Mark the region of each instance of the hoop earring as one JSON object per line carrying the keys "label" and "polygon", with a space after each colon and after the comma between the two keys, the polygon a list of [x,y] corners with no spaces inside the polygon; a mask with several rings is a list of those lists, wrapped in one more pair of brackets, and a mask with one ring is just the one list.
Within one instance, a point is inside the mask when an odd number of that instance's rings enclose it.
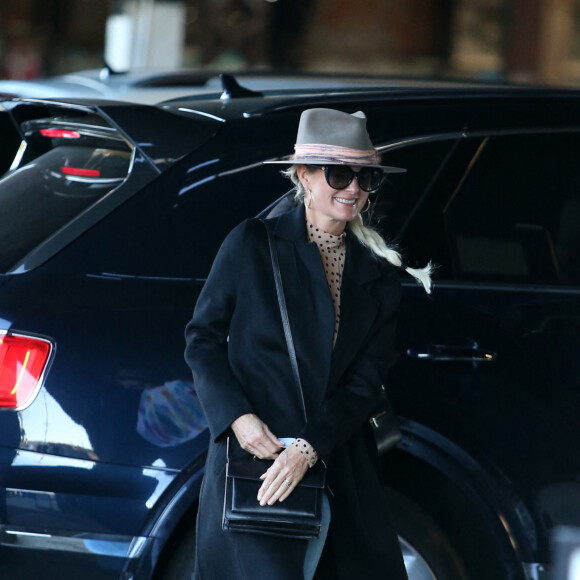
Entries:
{"label": "hoop earring", "polygon": [[369,211],[371,204],[371,203],[370,199],[367,199],[367,203],[364,209],[360,212],[361,214],[366,213]]}

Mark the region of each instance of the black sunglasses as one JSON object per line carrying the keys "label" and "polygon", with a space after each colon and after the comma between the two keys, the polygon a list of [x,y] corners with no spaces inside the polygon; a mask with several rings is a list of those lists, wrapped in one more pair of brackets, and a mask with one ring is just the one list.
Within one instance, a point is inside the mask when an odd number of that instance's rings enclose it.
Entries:
{"label": "black sunglasses", "polygon": [[340,190],[346,188],[356,177],[359,187],[363,190],[370,193],[376,191],[380,186],[384,176],[383,171],[377,168],[365,167],[356,172],[346,165],[329,165],[325,166],[311,165],[313,167],[324,171],[326,181],[328,185],[334,189]]}

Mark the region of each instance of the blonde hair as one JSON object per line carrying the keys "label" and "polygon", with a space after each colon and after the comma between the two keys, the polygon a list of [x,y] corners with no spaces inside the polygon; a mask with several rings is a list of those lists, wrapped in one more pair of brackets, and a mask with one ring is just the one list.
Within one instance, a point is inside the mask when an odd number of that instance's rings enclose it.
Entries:
{"label": "blonde hair", "polygon": [[[412,268],[406,265],[401,254],[393,247],[388,245],[380,233],[373,228],[364,224],[362,216],[359,212],[352,221],[348,222],[347,227],[362,245],[366,247],[376,256],[387,261],[396,267],[403,269],[414,278],[417,282],[421,284],[427,293],[431,293],[432,287],[432,282],[431,275],[433,271],[433,266],[430,262],[424,268]],[[296,188],[295,196],[295,200],[300,203],[304,203],[305,191],[297,172],[297,165],[294,165],[281,173],[290,179]]]}

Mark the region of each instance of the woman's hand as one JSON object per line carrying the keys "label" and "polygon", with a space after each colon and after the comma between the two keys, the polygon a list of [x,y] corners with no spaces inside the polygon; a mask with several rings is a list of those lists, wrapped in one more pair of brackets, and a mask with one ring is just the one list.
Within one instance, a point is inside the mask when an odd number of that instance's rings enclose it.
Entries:
{"label": "woman's hand", "polygon": [[294,446],[290,446],[284,450],[266,472],[261,477],[264,481],[258,493],[257,498],[261,505],[272,505],[277,501],[284,501],[292,492],[304,476],[309,468],[307,460],[301,452]]}
{"label": "woman's hand", "polygon": [[265,423],[264,423],[254,414],[245,414],[236,419],[231,425],[231,427],[242,449],[250,453],[260,459],[276,459],[280,451],[284,444],[273,435]]}

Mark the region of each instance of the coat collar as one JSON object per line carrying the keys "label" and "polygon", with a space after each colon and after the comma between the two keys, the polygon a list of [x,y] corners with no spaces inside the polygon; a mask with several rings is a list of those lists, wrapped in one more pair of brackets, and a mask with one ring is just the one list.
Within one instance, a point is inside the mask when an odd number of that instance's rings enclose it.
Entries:
{"label": "coat collar", "polygon": [[304,204],[299,204],[298,206],[278,217],[272,219],[273,225],[272,231],[275,235],[287,240],[295,242],[308,242],[306,227]]}
{"label": "coat collar", "polygon": [[[362,246],[351,232],[346,237],[347,254],[350,254],[351,258],[347,260],[347,266],[345,266],[345,274],[360,285],[380,277],[380,272],[375,259],[370,255],[369,251]],[[304,205],[300,204],[295,208],[280,216],[272,219],[273,225],[272,231],[277,236],[298,243],[308,243]]]}

